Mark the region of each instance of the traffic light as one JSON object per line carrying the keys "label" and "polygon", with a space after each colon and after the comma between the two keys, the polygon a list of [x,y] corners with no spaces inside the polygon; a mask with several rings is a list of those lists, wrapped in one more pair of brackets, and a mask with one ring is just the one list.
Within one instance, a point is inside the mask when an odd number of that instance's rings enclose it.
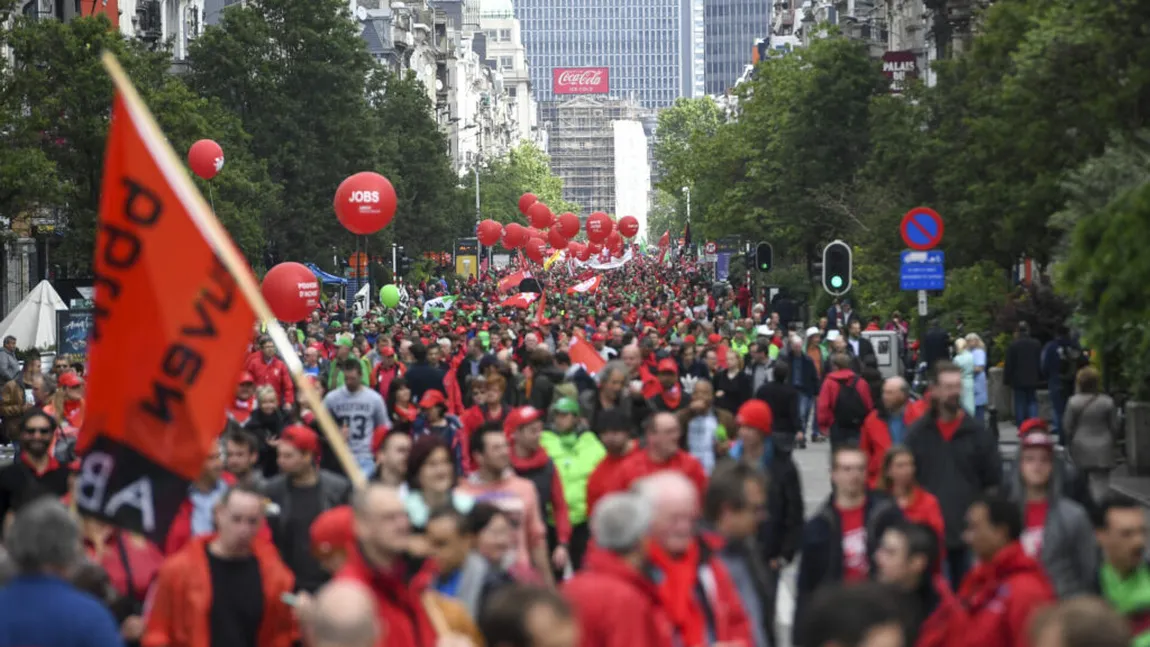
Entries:
{"label": "traffic light", "polygon": [[759,272],[768,272],[773,267],[773,248],[769,243],[763,242],[757,245],[755,251],[755,266]]}
{"label": "traffic light", "polygon": [[847,293],[851,289],[852,279],[852,255],[851,248],[844,242],[836,240],[826,246],[823,253],[823,261],[822,276],[824,289],[830,294],[837,296]]}
{"label": "traffic light", "polygon": [[396,276],[403,276],[410,272],[413,264],[411,259],[405,253],[404,247],[401,246],[397,248],[396,269]]}

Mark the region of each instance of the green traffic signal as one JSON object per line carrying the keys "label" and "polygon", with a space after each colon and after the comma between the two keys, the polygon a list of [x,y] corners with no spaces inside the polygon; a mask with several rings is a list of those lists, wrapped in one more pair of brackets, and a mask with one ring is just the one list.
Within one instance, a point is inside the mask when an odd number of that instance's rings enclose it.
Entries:
{"label": "green traffic signal", "polygon": [[843,280],[841,276],[836,276],[830,277],[830,283],[833,288],[838,289],[843,286]]}

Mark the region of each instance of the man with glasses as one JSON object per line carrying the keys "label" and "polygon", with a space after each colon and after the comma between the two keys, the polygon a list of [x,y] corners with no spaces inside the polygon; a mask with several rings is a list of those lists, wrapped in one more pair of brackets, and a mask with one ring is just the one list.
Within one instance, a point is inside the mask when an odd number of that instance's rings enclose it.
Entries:
{"label": "man with glasses", "polygon": [[49,448],[58,427],[54,418],[41,409],[33,408],[26,413],[21,421],[19,439],[20,453],[14,462],[0,469],[0,524],[6,527],[9,513],[14,513],[26,504],[42,496],[62,497],[68,490],[69,470],[50,455]]}
{"label": "man with glasses", "polygon": [[51,373],[58,378],[61,374],[72,369],[67,360],[67,358],[61,356],[57,356],[53,362]]}

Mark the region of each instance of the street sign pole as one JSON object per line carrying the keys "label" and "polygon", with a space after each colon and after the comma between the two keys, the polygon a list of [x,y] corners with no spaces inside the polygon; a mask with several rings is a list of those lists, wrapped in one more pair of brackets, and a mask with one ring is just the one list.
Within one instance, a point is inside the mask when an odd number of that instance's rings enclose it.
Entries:
{"label": "street sign pole", "polygon": [[918,315],[925,318],[928,314],[927,290],[917,290],[918,308]]}

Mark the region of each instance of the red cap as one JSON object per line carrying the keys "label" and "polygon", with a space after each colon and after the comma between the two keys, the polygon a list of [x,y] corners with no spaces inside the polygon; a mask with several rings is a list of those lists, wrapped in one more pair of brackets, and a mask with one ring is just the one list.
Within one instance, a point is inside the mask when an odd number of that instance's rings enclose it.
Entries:
{"label": "red cap", "polygon": [[426,324],[422,326],[421,330],[425,333],[431,333],[433,328],[429,325]]}
{"label": "red cap", "polygon": [[463,326],[458,326],[455,330],[455,334],[460,335],[462,335],[466,334],[467,330],[468,329]]}
{"label": "red cap", "polygon": [[321,513],[315,518],[310,527],[310,539],[312,552],[325,557],[336,551],[344,550],[354,543],[353,520],[353,513],[351,507],[347,505],[341,505],[327,510]]}
{"label": "red cap", "polygon": [[542,419],[544,412],[531,406],[524,406],[513,409],[507,417],[504,423],[504,427],[505,433],[509,436],[520,427]]}
{"label": "red cap", "polygon": [[721,334],[715,333],[711,333],[707,339],[709,344],[715,345],[721,342],[722,338]]}
{"label": "red cap", "polygon": [[395,351],[393,347],[389,346],[383,346],[379,351],[381,356],[386,357],[395,357]]}
{"label": "red cap", "polygon": [[1047,432],[1049,429],[1047,422],[1040,418],[1030,418],[1023,421],[1018,430],[1018,434],[1020,438],[1034,431]]}
{"label": "red cap", "polygon": [[386,425],[380,425],[374,429],[372,440],[372,450],[373,454],[379,451],[387,434],[392,430]]}
{"label": "red cap", "polygon": [[739,409],[736,418],[736,423],[740,426],[746,426],[757,430],[766,435],[771,434],[773,423],[773,416],[769,407],[764,401],[756,399],[750,399],[743,404]]}
{"label": "red cap", "polygon": [[605,341],[605,335],[597,332],[592,335],[592,338],[591,338],[593,342]]}
{"label": "red cap", "polygon": [[696,339],[694,335],[686,335],[683,339],[684,345],[693,345],[696,343]]}
{"label": "red cap", "polygon": [[255,381],[253,375],[249,372],[245,370],[240,375],[238,382],[239,384],[252,383]]}
{"label": "red cap", "polygon": [[1048,425],[1045,420],[1038,418],[1031,418],[1024,421],[1019,429],[1019,434],[1022,449],[1033,448],[1041,448],[1053,450],[1058,441],[1050,434]]}
{"label": "red cap", "polygon": [[433,389],[425,392],[419,400],[419,406],[423,409],[429,409],[434,406],[439,405],[446,405],[446,399],[442,392],[438,390]]}
{"label": "red cap", "polygon": [[74,371],[67,371],[60,374],[58,380],[58,384],[63,387],[72,387],[81,386],[84,382],[83,378]]}
{"label": "red cap", "polygon": [[317,454],[319,450],[319,441],[315,432],[310,428],[299,424],[289,426],[282,431],[280,438],[280,442],[286,442],[299,451],[306,453]]}
{"label": "red cap", "polygon": [[665,372],[671,372],[678,376],[679,369],[678,364],[672,358],[664,358],[658,362],[656,372],[660,373]]}

